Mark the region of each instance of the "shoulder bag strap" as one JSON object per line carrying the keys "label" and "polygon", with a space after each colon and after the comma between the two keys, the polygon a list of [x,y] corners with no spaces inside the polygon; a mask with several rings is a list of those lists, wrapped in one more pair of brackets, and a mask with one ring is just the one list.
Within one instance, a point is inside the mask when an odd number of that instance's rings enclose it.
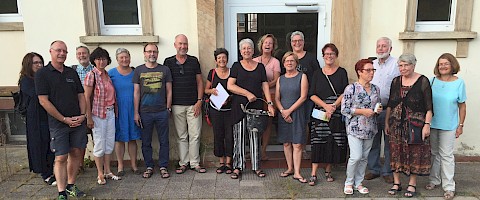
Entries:
{"label": "shoulder bag strap", "polygon": [[328,81],[331,88],[335,95],[336,96],[338,97],[338,95],[333,86],[328,76],[329,75],[324,74],[327,79],[327,81]]}
{"label": "shoulder bag strap", "polygon": [[215,69],[212,69],[211,82],[210,89],[214,88],[213,87],[213,82],[216,71]]}

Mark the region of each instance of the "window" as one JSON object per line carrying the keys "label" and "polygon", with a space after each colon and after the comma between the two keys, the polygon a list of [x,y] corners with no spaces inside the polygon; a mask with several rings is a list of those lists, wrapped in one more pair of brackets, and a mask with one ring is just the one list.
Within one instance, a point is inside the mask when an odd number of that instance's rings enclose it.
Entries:
{"label": "window", "polygon": [[469,42],[477,37],[477,33],[472,31],[471,30],[473,11],[473,0],[407,0],[407,10],[405,30],[399,33],[399,39],[405,42],[403,53],[414,53],[415,42],[422,40],[456,40],[457,44],[456,57],[467,57]]}
{"label": "window", "polygon": [[455,26],[454,25],[455,20],[456,0],[418,0],[417,7],[415,27],[415,31],[453,31]]}
{"label": "window", "polygon": [[[159,41],[159,37],[153,33],[153,29],[152,0],[83,0],[84,4],[85,25],[86,35],[84,36],[80,36],[80,42],[89,45],[128,43],[130,44],[141,43],[156,43]],[[161,1],[154,1],[157,3]]]}
{"label": "window", "polygon": [[100,29],[101,35],[142,35],[141,15],[140,6],[140,0],[98,0],[98,7],[99,13]]}
{"label": "window", "polygon": [[23,17],[22,17],[20,8],[19,7],[19,0],[2,0],[2,4],[0,7],[0,22],[21,22],[23,21]]}

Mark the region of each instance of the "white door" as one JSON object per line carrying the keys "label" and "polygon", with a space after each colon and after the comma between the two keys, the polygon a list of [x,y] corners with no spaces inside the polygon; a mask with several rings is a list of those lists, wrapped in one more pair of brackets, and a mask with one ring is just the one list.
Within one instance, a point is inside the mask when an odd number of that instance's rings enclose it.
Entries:
{"label": "white door", "polygon": [[290,49],[289,38],[286,38],[287,34],[298,30],[303,32],[305,36],[305,46],[306,50],[317,54],[317,58],[322,65],[323,60],[321,54],[318,54],[325,43],[330,42],[331,19],[330,21],[331,0],[306,0],[304,1],[290,0],[225,0],[224,6],[225,40],[225,47],[230,51],[229,66],[238,60],[239,55],[238,50],[238,43],[240,40],[248,37],[256,43],[259,38],[266,33],[270,33],[274,34],[278,41],[280,51]]}
{"label": "white door", "polygon": [[[280,60],[286,51],[291,50],[289,34],[294,31],[302,31],[305,36],[305,50],[316,54],[319,62],[323,67],[323,59],[321,53],[321,49],[326,43],[330,42],[331,20],[331,0],[247,0],[224,0],[225,48],[230,51],[228,67],[239,60],[238,42],[242,39],[249,38],[253,40],[255,44],[255,56],[259,55],[256,45],[259,38],[263,35],[269,33],[273,34],[276,38],[278,42],[278,49],[274,55]],[[276,141],[276,131],[274,127],[270,136],[268,151],[283,151],[283,147],[280,143]],[[310,145],[306,147],[309,149]]]}

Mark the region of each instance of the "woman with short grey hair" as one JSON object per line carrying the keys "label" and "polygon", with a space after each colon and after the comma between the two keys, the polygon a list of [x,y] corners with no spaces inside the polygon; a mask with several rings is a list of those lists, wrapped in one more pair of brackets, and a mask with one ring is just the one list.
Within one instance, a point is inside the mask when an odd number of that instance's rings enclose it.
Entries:
{"label": "woman with short grey hair", "polygon": [[231,125],[233,125],[234,148],[233,155],[233,166],[234,170],[231,176],[232,179],[237,179],[241,176],[241,171],[245,169],[246,164],[245,155],[245,138],[248,138],[250,142],[250,152],[252,165],[252,169],[257,176],[262,178],[267,175],[260,169],[260,160],[261,156],[260,149],[260,142],[261,132],[251,130],[247,130],[245,113],[241,110],[241,105],[246,106],[248,102],[248,108],[261,109],[264,107],[263,101],[256,100],[265,96],[268,106],[269,115],[274,116],[274,110],[273,103],[270,95],[268,82],[264,65],[253,60],[254,46],[253,41],[247,38],[240,41],[239,44],[242,60],[234,63],[230,71],[230,76],[227,82],[227,89],[233,93],[232,102],[232,110]]}
{"label": "woman with short grey hair", "polygon": [[137,151],[137,145],[136,140],[139,140],[141,134],[140,130],[133,120],[134,115],[133,100],[133,82],[132,84],[133,69],[130,65],[130,54],[128,50],[124,48],[118,48],[116,51],[116,59],[118,63],[117,67],[110,70],[108,73],[113,83],[117,95],[118,111],[118,116],[116,117],[115,150],[118,163],[118,176],[124,176],[125,174],[123,161],[125,150],[125,143],[128,143],[128,150],[132,171],[136,174],[140,174],[136,165]]}
{"label": "woman with short grey hair", "polygon": [[430,138],[430,125],[433,113],[432,92],[428,78],[418,73],[414,72],[417,59],[413,54],[404,54],[399,57],[398,64],[399,70],[401,75],[393,79],[391,86],[389,99],[386,110],[385,128],[385,132],[389,137],[390,153],[391,157],[390,164],[394,178],[394,183],[388,193],[394,195],[402,190],[400,179],[400,172],[409,176],[408,186],[403,196],[410,198],[416,196],[417,192],[417,176],[428,175],[431,167]]}

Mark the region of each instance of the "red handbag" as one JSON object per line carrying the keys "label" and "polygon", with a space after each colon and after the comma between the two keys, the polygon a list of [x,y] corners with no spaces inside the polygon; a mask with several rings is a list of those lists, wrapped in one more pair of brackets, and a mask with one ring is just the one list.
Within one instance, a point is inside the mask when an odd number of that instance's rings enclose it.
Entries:
{"label": "red handbag", "polygon": [[[202,107],[204,115],[206,121],[209,126],[212,126],[211,120],[210,120],[209,116],[210,98],[209,98],[210,96],[206,94],[204,94],[202,100]],[[214,81],[215,71],[216,73],[215,69],[212,69],[212,71],[211,80],[212,84],[211,84],[209,89],[212,89],[213,79]]]}

